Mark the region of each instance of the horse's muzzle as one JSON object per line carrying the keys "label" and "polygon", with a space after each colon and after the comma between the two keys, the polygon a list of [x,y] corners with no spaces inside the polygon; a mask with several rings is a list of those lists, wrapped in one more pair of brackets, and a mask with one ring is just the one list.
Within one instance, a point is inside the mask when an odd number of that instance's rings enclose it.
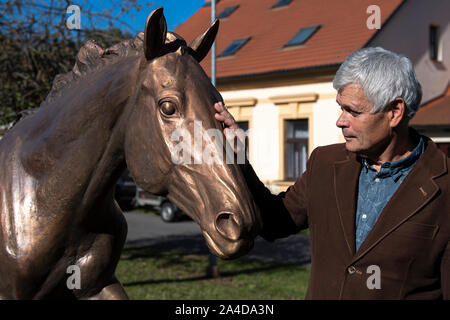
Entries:
{"label": "horse's muzzle", "polygon": [[215,222],[215,227],[217,231],[221,236],[230,241],[236,241],[240,239],[242,235],[243,231],[242,220],[239,215],[229,212],[224,211],[219,213],[216,217]]}
{"label": "horse's muzzle", "polygon": [[215,230],[209,230],[210,232],[204,229],[203,234],[212,253],[223,259],[233,259],[248,253],[253,248],[255,233],[250,230],[254,229],[252,225],[245,225],[242,216],[238,213],[234,213],[230,211],[221,211],[215,216],[214,226]]}

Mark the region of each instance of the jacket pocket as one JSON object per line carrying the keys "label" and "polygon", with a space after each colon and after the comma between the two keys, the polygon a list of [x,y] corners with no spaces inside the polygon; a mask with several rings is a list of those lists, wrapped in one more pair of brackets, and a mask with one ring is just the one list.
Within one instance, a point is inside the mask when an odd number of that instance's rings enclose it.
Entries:
{"label": "jacket pocket", "polygon": [[430,240],[434,239],[438,231],[439,227],[436,225],[423,224],[421,223],[407,221],[398,227],[392,234],[398,236],[413,238],[427,239]]}

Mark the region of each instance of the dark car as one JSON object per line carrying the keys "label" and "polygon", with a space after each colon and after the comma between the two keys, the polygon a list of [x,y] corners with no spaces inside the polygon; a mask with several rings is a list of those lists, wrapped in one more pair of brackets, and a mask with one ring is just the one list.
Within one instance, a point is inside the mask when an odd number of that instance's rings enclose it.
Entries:
{"label": "dark car", "polygon": [[179,220],[183,214],[181,210],[174,204],[170,202],[166,197],[154,195],[144,190],[137,186],[136,192],[136,196],[134,200],[134,205],[138,207],[144,207],[149,206],[155,208],[160,211],[160,215],[163,221],[168,222],[173,222]]}
{"label": "dark car", "polygon": [[134,202],[136,194],[136,190],[137,186],[136,185],[128,170],[125,170],[121,177],[119,179],[116,185],[115,192],[115,198],[122,210],[130,210],[134,208]]}
{"label": "dark car", "polygon": [[131,210],[137,207],[151,207],[159,210],[162,220],[166,222],[173,222],[178,220],[182,217],[183,213],[179,208],[164,197],[151,194],[138,187],[131,176],[128,170],[125,170],[124,172],[117,182],[115,192],[115,198],[122,210],[127,211]]}

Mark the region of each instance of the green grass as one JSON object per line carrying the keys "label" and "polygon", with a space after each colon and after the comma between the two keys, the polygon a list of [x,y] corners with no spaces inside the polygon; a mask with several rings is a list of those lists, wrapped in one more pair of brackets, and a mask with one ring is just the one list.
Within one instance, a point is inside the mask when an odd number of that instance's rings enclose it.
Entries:
{"label": "green grass", "polygon": [[273,262],[251,261],[242,259],[232,260],[226,260],[217,259],[221,277],[216,279],[206,277],[206,268],[209,262],[208,255],[188,254],[175,251],[165,251],[148,247],[136,248],[128,247],[123,250],[122,256],[116,271],[116,276],[120,280],[131,299],[147,300],[210,299],[247,299],[251,300],[290,299],[303,299],[305,295],[310,271],[308,267],[282,264]]}

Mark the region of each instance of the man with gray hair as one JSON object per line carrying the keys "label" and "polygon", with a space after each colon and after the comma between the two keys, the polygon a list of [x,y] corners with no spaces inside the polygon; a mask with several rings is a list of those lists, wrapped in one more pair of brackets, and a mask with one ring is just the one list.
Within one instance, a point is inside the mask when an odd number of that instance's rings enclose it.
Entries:
{"label": "man with gray hair", "polygon": [[[342,131],[346,143],[316,148],[310,156],[305,173],[285,192],[274,196],[258,178],[248,162],[242,168],[248,185],[260,210],[264,225],[261,236],[270,241],[296,233],[301,229],[310,228],[311,243],[311,273],[306,299],[450,299],[450,186],[449,161],[430,139],[420,135],[407,125],[420,105],[422,93],[410,60],[406,57],[378,47],[358,50],[347,58],[336,73],[333,84],[337,92],[336,100],[342,111],[336,123]],[[231,129],[238,129],[237,124],[221,102],[215,104],[217,119],[226,125],[225,134]]]}

